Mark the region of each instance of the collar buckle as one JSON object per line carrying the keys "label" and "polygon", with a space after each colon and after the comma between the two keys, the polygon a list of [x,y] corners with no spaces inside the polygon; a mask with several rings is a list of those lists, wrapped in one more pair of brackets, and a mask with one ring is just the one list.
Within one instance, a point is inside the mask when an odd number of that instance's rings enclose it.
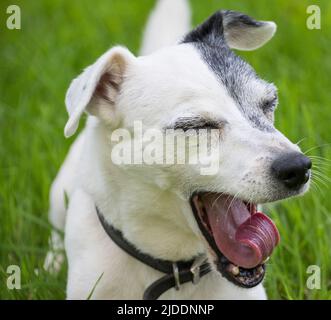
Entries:
{"label": "collar buckle", "polygon": [[201,254],[195,259],[190,269],[190,271],[193,275],[193,281],[192,279],[193,284],[197,284],[200,280],[200,267],[206,262],[207,258],[208,257],[204,254]]}

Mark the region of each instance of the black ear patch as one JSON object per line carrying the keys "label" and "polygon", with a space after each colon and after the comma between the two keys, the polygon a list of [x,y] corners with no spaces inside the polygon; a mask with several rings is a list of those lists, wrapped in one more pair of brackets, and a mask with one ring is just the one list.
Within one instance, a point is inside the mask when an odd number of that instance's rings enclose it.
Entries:
{"label": "black ear patch", "polygon": [[259,27],[263,25],[263,22],[259,21],[256,20],[249,16],[242,13],[230,10],[222,10],[221,12],[224,18],[224,24],[225,24],[227,28],[236,27],[242,27],[246,26],[255,27]]}
{"label": "black ear patch", "polygon": [[224,40],[223,33],[224,35],[223,20],[223,16],[222,11],[218,11],[211,16],[204,22],[197,27],[185,36],[182,42],[184,43],[197,42],[203,42],[211,44],[211,43],[220,41]]}
{"label": "black ear patch", "polygon": [[185,43],[200,42],[204,42],[210,45],[216,45],[220,42],[225,40],[225,34],[232,29],[242,29],[251,27],[256,28],[263,26],[263,22],[258,21],[242,13],[230,10],[220,10],[215,13],[211,16],[204,22],[197,27],[185,36],[182,42]]}

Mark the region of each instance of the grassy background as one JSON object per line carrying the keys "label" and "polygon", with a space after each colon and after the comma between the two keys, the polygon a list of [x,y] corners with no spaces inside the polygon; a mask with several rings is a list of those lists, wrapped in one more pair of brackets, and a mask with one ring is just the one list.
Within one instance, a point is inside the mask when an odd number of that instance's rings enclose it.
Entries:
{"label": "grassy background", "polygon": [[[22,30],[6,30],[6,8],[12,1],[2,0],[0,6],[0,221],[0,299],[61,299],[65,297],[66,266],[57,277],[42,271],[43,260],[48,247],[48,239],[51,229],[47,219],[48,197],[49,186],[64,158],[73,139],[65,140],[63,136],[63,128],[67,118],[63,100],[65,92],[71,79],[113,44],[124,44],[137,54],[144,23],[153,4],[154,0],[119,0],[97,1],[83,0],[15,1],[22,9]],[[322,1],[288,0],[251,1],[243,0],[193,0],[193,22],[197,24],[218,8],[235,9],[265,20],[276,20],[279,30],[273,41],[259,51],[242,54],[256,69],[261,76],[273,82],[279,87],[280,105],[276,115],[278,127],[295,142],[305,138],[300,144],[304,150],[309,150],[309,155],[331,159],[331,119],[330,115],[331,69],[331,2],[327,0]],[[304,198],[291,200],[275,205],[269,210],[281,233],[282,241],[269,263],[266,285],[270,299],[331,299],[331,202],[329,182],[318,173],[315,177],[315,184]],[[306,7],[312,3],[320,5],[322,16],[322,29],[309,31],[306,27]],[[6,268],[12,264],[20,265],[22,272],[22,290],[8,290],[6,286]],[[306,270],[309,265],[321,266],[321,290],[307,290],[306,285],[307,275]],[[326,176],[330,175],[328,161],[314,157],[314,165]]]}

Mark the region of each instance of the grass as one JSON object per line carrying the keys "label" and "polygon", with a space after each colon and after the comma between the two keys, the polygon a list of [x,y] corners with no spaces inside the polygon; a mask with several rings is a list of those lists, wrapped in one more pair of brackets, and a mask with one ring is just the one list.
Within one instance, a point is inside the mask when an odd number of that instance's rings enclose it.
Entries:
{"label": "grass", "polygon": [[[43,259],[48,248],[48,239],[51,229],[47,217],[49,187],[60,166],[73,139],[65,140],[63,136],[63,127],[67,118],[63,100],[65,92],[71,79],[113,44],[124,44],[137,54],[144,22],[155,1],[149,0],[123,0],[93,1],[85,0],[15,1],[22,9],[22,30],[9,30],[5,29],[6,8],[12,1],[2,0],[0,6],[0,183],[0,299],[61,299],[65,298],[66,265],[56,277],[42,270]],[[276,115],[277,126],[294,142],[301,140],[300,146],[312,156],[315,166],[326,176],[331,176],[328,162],[317,157],[331,159],[331,119],[330,115],[331,61],[331,3],[327,0],[313,2],[320,5],[322,16],[322,30],[310,30],[306,28],[306,8],[312,1],[298,0],[240,1],[220,0],[192,1],[194,23],[198,23],[219,8],[239,10],[261,19],[277,21],[278,33],[272,42],[255,52],[241,53],[256,69],[261,76],[275,83],[279,87],[280,105]],[[269,211],[280,231],[283,240],[270,261],[265,285],[270,299],[331,299],[331,208],[330,183],[318,174],[310,192],[302,198],[289,200],[270,206]],[[20,265],[22,284],[21,290],[8,290],[6,284],[8,265]],[[306,271],[309,265],[318,265],[321,269],[321,289],[309,290],[306,285],[308,275]]]}

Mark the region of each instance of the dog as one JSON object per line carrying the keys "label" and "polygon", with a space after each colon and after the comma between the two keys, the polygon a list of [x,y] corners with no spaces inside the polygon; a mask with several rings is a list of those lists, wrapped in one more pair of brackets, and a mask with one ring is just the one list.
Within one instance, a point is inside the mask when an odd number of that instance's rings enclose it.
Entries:
{"label": "dog", "polygon": [[[147,298],[176,299],[267,299],[262,283],[266,262],[279,240],[277,228],[268,217],[256,209],[258,205],[302,194],[308,190],[312,163],[299,149],[274,127],[274,111],[277,105],[277,91],[275,86],[259,78],[251,66],[235,54],[233,50],[255,50],[270,40],[276,31],[276,23],[268,21],[258,21],[242,13],[224,10],[218,11],[194,29],[190,29],[190,9],[187,0],[159,0],[147,23],[140,57],[135,57],[126,47],[116,46],[105,53],[70,84],[65,101],[69,116],[65,129],[65,137],[74,135],[84,111],[88,114],[86,125],[73,144],[51,188],[50,195],[50,220],[54,227],[65,232],[64,245],[68,262],[67,299],[141,299],[145,294]],[[188,130],[217,130],[220,136],[220,152],[215,159],[219,166],[216,174],[202,176],[199,165],[159,165],[142,163],[138,165],[120,165],[113,163],[111,154],[116,144],[110,137],[119,127],[132,133],[135,121],[140,121],[146,129],[181,129],[185,135]],[[52,235],[53,248],[46,257],[45,267],[58,269],[65,257],[54,253],[63,246],[61,238],[55,230]],[[153,266],[159,263],[174,268],[166,273]],[[160,291],[160,281],[168,287]],[[193,261],[194,266],[185,266]]]}

